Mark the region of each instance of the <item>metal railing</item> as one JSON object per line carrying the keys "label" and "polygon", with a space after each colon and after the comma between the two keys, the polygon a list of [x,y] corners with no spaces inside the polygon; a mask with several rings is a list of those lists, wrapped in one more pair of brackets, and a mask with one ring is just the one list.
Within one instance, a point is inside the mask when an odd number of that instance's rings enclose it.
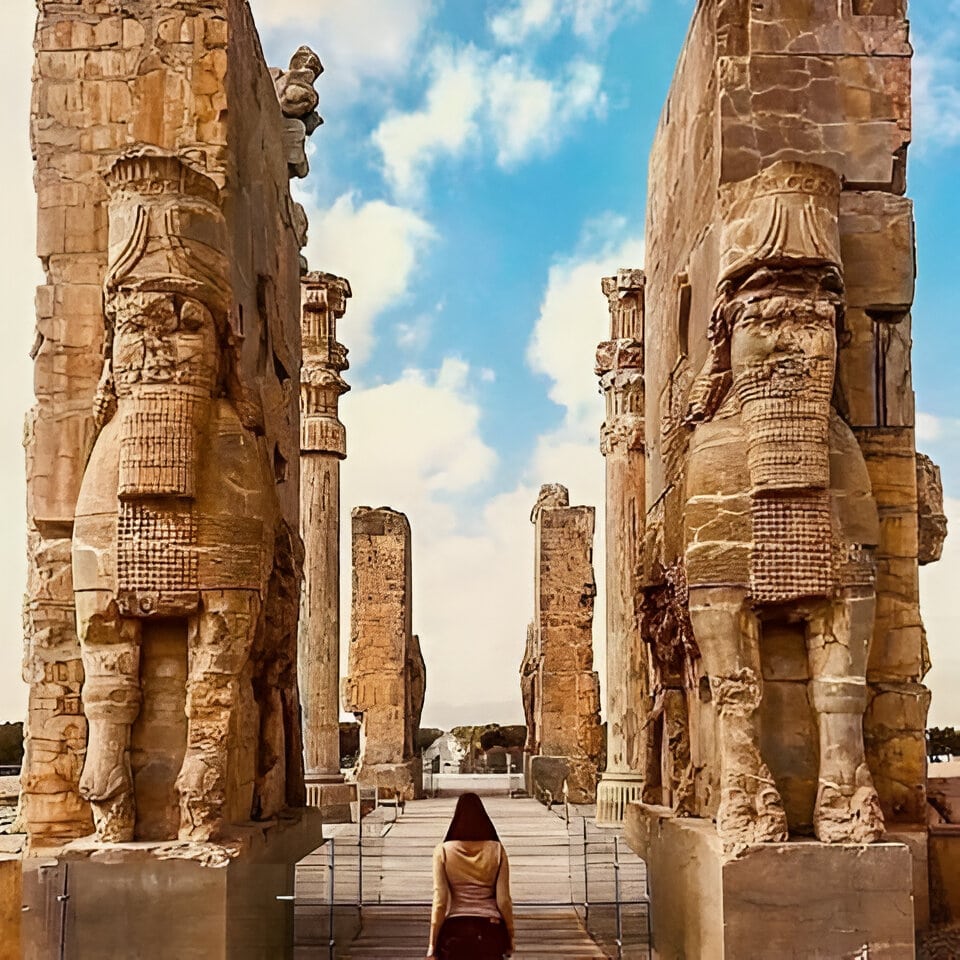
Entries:
{"label": "metal railing", "polygon": [[586,929],[616,960],[646,960],[649,956],[650,931],[649,902],[645,865],[625,844],[618,830],[597,827],[593,819],[565,806],[564,814],[570,839],[570,872],[574,901]]}
{"label": "metal railing", "polygon": [[[538,914],[540,923],[553,909],[566,908],[575,915],[610,960],[649,960],[649,915],[645,868],[616,832],[597,828],[592,821],[569,808],[565,824],[548,837],[529,838],[502,837],[511,857],[512,892],[519,925],[525,922],[524,914]],[[327,948],[329,960],[338,960],[363,927],[364,911],[401,907],[406,923],[419,925],[419,938],[425,943],[431,906],[433,837],[396,835],[394,821],[374,816],[333,835],[314,857],[311,882],[298,889],[297,908],[300,919],[312,918],[314,934],[308,938],[298,935],[298,944]]]}

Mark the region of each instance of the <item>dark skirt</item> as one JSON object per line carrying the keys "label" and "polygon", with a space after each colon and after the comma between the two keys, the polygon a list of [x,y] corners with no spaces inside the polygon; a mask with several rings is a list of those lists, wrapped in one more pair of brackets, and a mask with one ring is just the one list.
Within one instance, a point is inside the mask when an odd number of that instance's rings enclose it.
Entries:
{"label": "dark skirt", "polygon": [[441,960],[500,960],[506,953],[509,947],[507,930],[504,923],[484,917],[462,917],[448,917],[443,923],[437,939],[436,956]]}

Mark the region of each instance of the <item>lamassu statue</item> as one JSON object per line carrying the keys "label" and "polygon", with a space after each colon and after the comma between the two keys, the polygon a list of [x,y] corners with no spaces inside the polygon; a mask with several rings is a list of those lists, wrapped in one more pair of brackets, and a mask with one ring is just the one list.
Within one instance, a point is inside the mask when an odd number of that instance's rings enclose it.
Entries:
{"label": "lamassu statue", "polygon": [[[276,499],[274,470],[248,414],[239,381],[225,225],[216,184],[175,157],[143,152],[119,160],[109,174],[109,267],[104,290],[109,344],[95,408],[100,429],[87,466],[76,511],[73,557],[77,618],[85,675],[82,704],[89,722],[89,741],[80,790],[92,804],[98,839],[117,842],[139,838],[130,751],[131,732],[141,708],[141,638],[147,621],[179,624],[186,652],[186,743],[174,751],[174,763],[183,755],[174,786],[179,797],[179,838],[202,841],[216,837],[225,818],[245,820],[283,805],[283,734],[275,700],[284,658],[254,649],[265,644],[278,556],[287,555],[287,578],[297,582],[295,544],[279,555],[276,546],[284,537]],[[250,674],[251,656],[263,659],[254,692]]]}
{"label": "lamassu statue", "polygon": [[808,163],[778,162],[747,181],[722,186],[721,267],[707,362],[691,389],[687,420],[692,427],[686,466],[684,566],[691,627],[703,665],[698,702],[706,702],[716,718],[717,827],[727,846],[788,839],[783,801],[762,751],[758,718],[762,695],[761,647],[768,632],[781,626],[802,630],[805,639],[809,698],[819,732],[819,779],[812,822],[818,839],[827,842],[873,842],[883,835],[883,817],[865,757],[862,727],[867,698],[866,669],[875,616],[875,554],[880,525],[864,458],[852,432],[832,404],[844,294],[838,223],[840,183],[833,171]]}

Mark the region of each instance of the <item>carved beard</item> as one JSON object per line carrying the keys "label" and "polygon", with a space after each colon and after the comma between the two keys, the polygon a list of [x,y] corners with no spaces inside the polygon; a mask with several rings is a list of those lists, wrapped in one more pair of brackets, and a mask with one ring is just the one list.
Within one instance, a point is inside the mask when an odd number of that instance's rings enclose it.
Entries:
{"label": "carved beard", "polygon": [[747,437],[750,479],[754,490],[827,489],[829,485],[829,418],[834,377],[834,365],[831,359],[813,358],[798,354],[773,356],[737,371],[734,387],[741,404],[742,418]]}
{"label": "carved beard", "polygon": [[[778,337],[775,327],[759,336],[771,344],[770,354],[739,365],[734,374],[734,389],[741,406],[751,487],[753,538],[750,560],[751,595],[758,602],[781,602],[828,595],[834,580],[830,499],[829,421],[835,372],[835,356],[824,350],[823,336],[810,338],[827,356],[805,353],[800,325],[811,316],[809,306],[799,310],[785,298],[751,305],[750,310],[786,325]],[[834,306],[816,301],[812,308],[825,318]],[[796,345],[790,350],[790,330],[797,332]]]}
{"label": "carved beard", "polygon": [[137,389],[122,402],[120,412],[120,455],[118,496],[122,499],[166,497],[191,500],[196,494],[196,466],[199,449],[199,435],[209,411],[210,399],[176,388],[167,387],[160,390],[144,388]]}

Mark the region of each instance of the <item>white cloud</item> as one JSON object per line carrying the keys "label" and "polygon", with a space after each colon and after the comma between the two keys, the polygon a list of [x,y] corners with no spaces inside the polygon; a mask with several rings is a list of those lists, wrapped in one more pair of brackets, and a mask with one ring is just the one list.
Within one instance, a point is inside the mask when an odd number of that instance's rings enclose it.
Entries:
{"label": "white cloud", "polygon": [[960,709],[955,692],[960,684],[960,649],[955,641],[960,632],[960,609],[956,604],[957,572],[960,567],[960,498],[945,498],[945,509],[948,519],[949,531],[941,560],[937,563],[922,567],[920,572],[921,606],[933,666],[925,681],[933,693],[929,726],[960,726]]}
{"label": "white cloud", "polygon": [[504,168],[510,168],[534,155],[545,155],[555,148],[579,121],[588,117],[602,115],[606,108],[606,99],[601,89],[602,71],[596,64],[578,60],[569,65],[563,77],[550,80],[535,75],[529,66],[518,62],[511,56],[499,60],[491,76],[488,98],[491,122],[497,148],[497,163]]}
{"label": "white cloud", "polygon": [[941,11],[934,15],[933,21],[916,30],[913,38],[916,48],[913,64],[913,97],[914,143],[921,154],[939,147],[951,147],[960,143],[960,30],[951,25],[960,13],[960,4],[951,2],[949,11]]}
{"label": "white cloud", "polygon": [[431,80],[422,109],[408,113],[393,113],[385,118],[373,134],[373,141],[383,156],[385,176],[398,196],[419,198],[423,190],[425,174],[439,156],[458,156],[477,135],[476,116],[483,101],[483,55],[471,46],[457,52],[441,47],[433,52],[430,72]]}
{"label": "white cloud", "polygon": [[0,632],[5,640],[0,646],[0,721],[19,720],[25,717],[27,689],[21,680],[22,640],[22,604],[26,583],[25,469],[22,447],[24,416],[33,401],[33,365],[28,355],[34,336],[34,288],[44,280],[35,251],[36,201],[32,182],[33,170],[29,140],[30,75],[33,59],[33,32],[37,13],[33,4],[15,3],[4,9],[4,55],[0,60],[0,83],[5,94],[0,102],[0,122],[7,135],[0,170],[5,187],[4,210],[6,229],[0,232],[0,261],[4,266],[4,308],[9,321],[4,328],[4,348],[0,357],[0,443],[4,466],[0,476],[0,497],[7,507],[0,549]]}
{"label": "white cloud", "polygon": [[484,378],[461,359],[448,356],[437,371],[407,370],[397,381],[348,394],[340,412],[348,429],[349,455],[342,469],[342,619],[344,646],[348,637],[350,602],[350,511],[355,505],[390,506],[407,514],[412,529],[413,619],[427,661],[427,698],[423,724],[444,726],[473,721],[522,722],[518,672],[532,601],[532,529],[527,520],[536,492],[523,488],[487,500],[476,495],[477,488],[490,480],[498,458],[480,435],[481,409],[473,394],[474,380]]}
{"label": "white cloud", "polygon": [[343,324],[343,339],[350,347],[352,363],[359,366],[368,356],[373,343],[375,322],[378,314],[404,297],[408,290],[423,249],[436,237],[433,228],[413,211],[378,200],[363,203],[353,192],[341,196],[327,209],[308,208],[310,236],[306,254],[311,267],[346,277],[350,281],[353,293]]}
{"label": "white cloud", "polygon": [[391,112],[372,134],[372,141],[381,153],[384,176],[399,200],[412,204],[424,198],[428,174],[441,158],[457,158],[489,141],[494,146],[498,166],[509,169],[533,157],[548,155],[584,120],[604,114],[607,103],[601,88],[602,72],[598,65],[579,59],[568,64],[561,73],[553,76],[540,75],[527,63],[510,54],[496,58],[488,52],[469,46],[457,51],[438,46],[430,58],[429,83],[422,106],[412,112]]}
{"label": "white cloud", "polygon": [[606,301],[600,290],[601,277],[614,275],[619,267],[635,268],[643,265],[644,243],[637,237],[629,237],[594,254],[556,262],[550,269],[547,287],[536,324],[527,351],[527,360],[533,370],[546,375],[552,382],[548,394],[554,402],[566,408],[566,420],[573,428],[587,418],[593,420],[600,415],[592,360],[598,343],[609,337],[609,315]]}
{"label": "white cloud", "polygon": [[598,44],[605,41],[622,20],[645,11],[649,5],[649,0],[512,0],[488,19],[489,29],[497,42],[506,46],[522,46],[535,39],[547,39],[568,25],[575,36],[592,44]]}
{"label": "white cloud", "polygon": [[256,22],[274,48],[285,42],[290,54],[300,44],[305,42],[314,46],[327,70],[319,85],[322,99],[342,103],[345,98],[365,94],[365,84],[389,81],[397,77],[409,68],[424,30],[436,11],[436,0],[355,0],[305,5],[302,0],[250,0]]}

